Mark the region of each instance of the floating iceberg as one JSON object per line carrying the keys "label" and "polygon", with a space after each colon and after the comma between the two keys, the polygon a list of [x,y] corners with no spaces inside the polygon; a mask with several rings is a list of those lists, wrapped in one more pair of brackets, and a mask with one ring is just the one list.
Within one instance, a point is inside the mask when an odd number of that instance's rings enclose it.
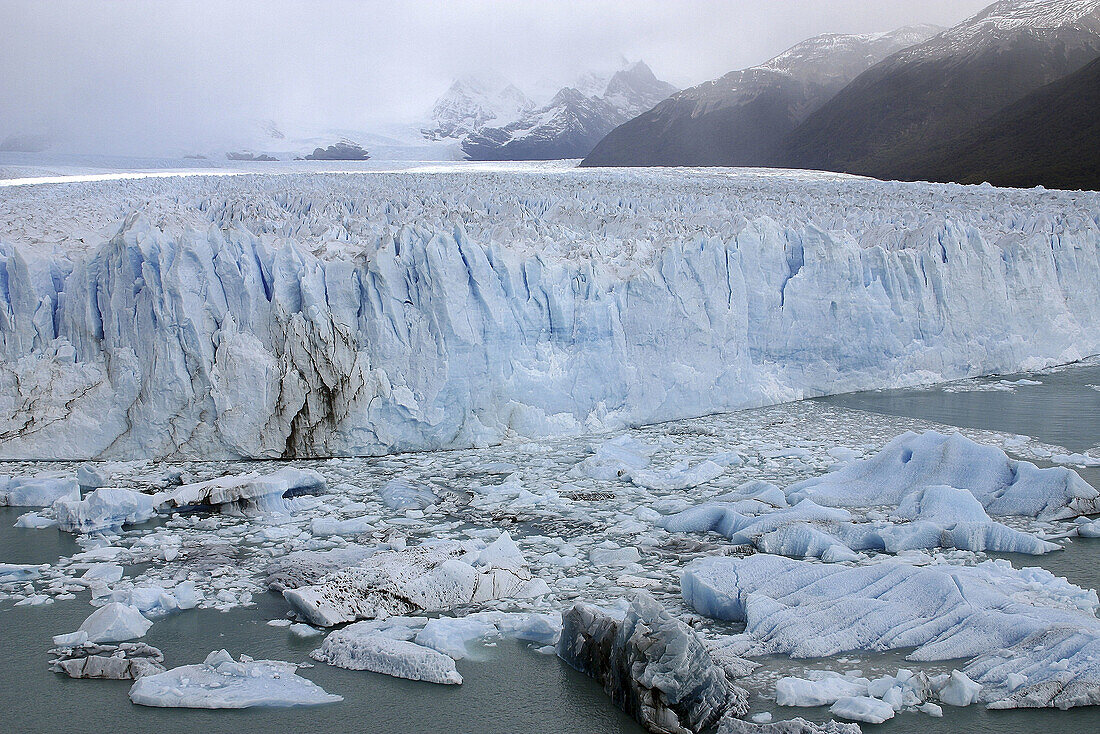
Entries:
{"label": "floating iceberg", "polygon": [[922,434],[907,432],[892,441],[872,458],[848,463],[835,471],[787,487],[788,498],[792,501],[811,499],[819,504],[840,507],[900,506],[912,494],[943,485],[969,491],[984,507],[987,513],[994,516],[1025,516],[1046,519],[1059,519],[1100,512],[1100,493],[1073,471],[1064,467],[1039,468],[1028,462],[1012,460],[998,448],[979,444],[958,434],[947,435],[929,431]]}
{"label": "floating iceberg", "polygon": [[852,723],[842,723],[831,721],[821,724],[810,722],[800,718],[777,722],[755,723],[731,717],[727,717],[722,720],[716,734],[861,734],[861,730],[858,724]]}
{"label": "floating iceberg", "polygon": [[424,486],[418,486],[404,479],[392,479],[381,486],[378,490],[379,497],[386,506],[392,509],[423,509],[436,502],[436,496],[430,489]]}
{"label": "floating iceberg", "polygon": [[573,667],[598,681],[616,704],[650,731],[675,733],[701,731],[715,724],[726,712],[741,716],[748,710],[747,693],[729,682],[723,669],[715,663],[693,630],[667,613],[656,600],[644,593],[638,594],[623,618],[619,619],[591,606],[578,604],[565,614],[558,655]]}
{"label": "floating iceberg", "polygon": [[215,508],[222,512],[239,513],[249,511],[272,512],[282,512],[287,510],[287,500],[298,496],[324,493],[326,486],[324,478],[317,471],[287,467],[263,476],[257,472],[236,476],[223,477],[198,483],[185,485],[159,493],[153,497],[155,506],[162,508]]}
{"label": "floating iceberg", "polygon": [[86,641],[94,643],[110,643],[123,642],[142,637],[153,624],[143,616],[137,607],[119,602],[110,602],[92,613],[79,627],[78,632],[86,634]]}
{"label": "floating iceberg", "polygon": [[1056,628],[1035,634],[1013,645],[989,651],[967,665],[963,671],[981,685],[981,699],[987,702],[990,708],[999,709],[1054,707],[1065,709],[1078,706],[1100,705],[1100,623],[1090,620],[1089,624],[1078,627]]}
{"label": "floating iceberg", "polygon": [[455,666],[455,659],[428,647],[409,641],[385,636],[377,632],[366,623],[356,623],[328,635],[320,648],[311,654],[314,659],[339,667],[354,670],[365,670],[407,679],[443,684],[460,684],[462,679]]}
{"label": "floating iceberg", "polygon": [[802,500],[796,506],[779,509],[759,515],[745,515],[740,512],[740,503],[718,502],[708,503],[662,518],[658,524],[670,532],[700,532],[715,531],[725,536],[736,544],[752,544],[756,539],[781,527],[796,523],[838,523],[852,520],[851,514],[845,510],[823,507],[810,500]]}
{"label": "floating iceberg", "polygon": [[202,664],[181,666],[162,673],[139,678],[130,689],[129,696],[135,704],[159,707],[176,707],[218,709],[236,709],[260,706],[283,707],[315,705],[341,701],[342,697],[328,693],[312,682],[297,675],[295,665],[279,661],[254,660],[242,655],[238,663],[224,649],[210,654]]}
{"label": "floating iceberg", "polygon": [[0,476],[0,506],[46,507],[61,499],[79,499],[79,487],[75,479],[44,477],[8,477]]}
{"label": "floating iceberg", "polygon": [[982,685],[972,680],[965,674],[956,670],[951,673],[946,681],[939,687],[939,697],[942,702],[951,706],[962,707],[968,706],[978,701],[982,689]]}
{"label": "floating iceberg", "polygon": [[717,618],[747,622],[745,648],[755,654],[786,654],[796,657],[823,657],[853,650],[886,650],[912,647],[911,660],[939,660],[973,657],[997,648],[1012,646],[1036,633],[1067,625],[1079,628],[1095,625],[1096,591],[1085,591],[1039,568],[1014,569],[1005,561],[987,561],[975,566],[936,565],[919,567],[892,560],[856,567],[838,567],[761,554],[742,558],[708,558],[691,563],[681,578],[683,598],[700,613]]}
{"label": "floating iceberg", "polygon": [[628,434],[624,434],[613,439],[608,440],[596,447],[595,452],[573,467],[571,474],[578,477],[582,476],[607,481],[629,478],[634,472],[643,470],[650,465],[652,455],[657,451],[658,447],[650,445]]}
{"label": "floating iceberg", "polygon": [[848,696],[837,700],[830,709],[830,713],[841,718],[875,724],[882,723],[894,717],[895,711],[888,703],[871,697],[863,696]]}
{"label": "floating iceberg", "polygon": [[969,491],[940,486],[921,489],[908,495],[892,518],[898,522],[854,522],[851,514],[844,509],[822,507],[809,499],[803,499],[794,506],[777,508],[752,500],[707,503],[659,519],[657,525],[674,532],[719,532],[736,544],[751,544],[762,552],[798,558],[818,558],[830,562],[855,561],[858,551],[897,552],[941,548],[1038,554],[1057,550],[1059,546],[993,521]]}
{"label": "floating iceberg", "polygon": [[357,565],[381,549],[376,546],[352,546],[325,551],[295,551],[272,560],[266,570],[265,585],[272,591],[281,593],[286,589],[293,589],[318,583],[325,577],[337,571]]}
{"label": "floating iceberg", "polygon": [[964,706],[978,694],[967,679],[980,687],[980,699],[998,708],[1089,705],[1100,701],[1100,629],[1098,596],[1038,568],[1014,569],[1005,561],[987,561],[975,566],[936,565],[916,567],[893,560],[851,568],[803,562],[776,556],[758,555],[745,558],[707,558],[692,563],[680,579],[684,598],[698,612],[721,619],[745,621],[747,630],[735,650],[743,655],[786,654],[795,657],[823,657],[847,651],[915,648],[908,658],[924,661],[974,658],[956,677],[932,684],[949,688],[939,694],[945,703]]}
{"label": "floating iceberg", "polygon": [[518,595],[523,596],[533,589],[531,575],[521,553],[506,532],[491,544],[480,549],[454,541],[445,541],[393,551],[382,551],[366,557],[359,565],[333,573],[310,585],[284,589],[283,594],[295,611],[312,624],[327,627],[360,619],[371,619],[429,611],[445,611],[461,605]]}
{"label": "floating iceberg", "polygon": [[652,490],[667,491],[691,488],[713,480],[725,473],[726,468],[718,463],[708,459],[693,465],[687,462],[681,462],[672,468],[665,471],[644,469],[635,470],[630,473],[630,479],[634,484]]}
{"label": "floating iceberg", "polygon": [[791,677],[781,678],[776,684],[776,703],[781,706],[798,707],[813,707],[833,704],[838,700],[845,697],[866,695],[870,681],[866,678],[854,677],[832,674],[810,679]]}
{"label": "floating iceberg", "polygon": [[60,529],[69,532],[90,533],[116,529],[126,525],[136,524],[148,521],[155,515],[153,496],[129,489],[119,488],[99,488],[91,492],[82,500],[59,500],[53,504],[53,508]]}
{"label": "floating iceberg", "polygon": [[169,588],[157,585],[147,585],[125,588],[112,592],[108,598],[112,601],[119,602],[138,609],[146,619],[156,619],[178,611],[196,608],[203,595],[198,591],[194,582],[185,581]]}
{"label": "floating iceberg", "polygon": [[85,642],[71,647],[62,647],[50,651],[55,657],[51,662],[50,669],[55,672],[63,672],[72,678],[93,679],[132,680],[166,671],[163,664],[164,657],[160,650],[143,643],[123,643],[116,645],[104,645]]}

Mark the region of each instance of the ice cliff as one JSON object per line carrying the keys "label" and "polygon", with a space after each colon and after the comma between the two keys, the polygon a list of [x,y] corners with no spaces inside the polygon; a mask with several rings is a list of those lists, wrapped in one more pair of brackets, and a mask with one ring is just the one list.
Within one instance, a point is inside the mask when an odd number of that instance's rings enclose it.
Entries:
{"label": "ice cliff", "polygon": [[0,201],[0,458],[186,457],[211,458],[353,455],[480,445],[507,439],[669,420],[836,392],[936,381],[1066,362],[1100,351],[1100,194],[908,184],[779,172],[547,171],[242,176],[32,186],[7,189]]}

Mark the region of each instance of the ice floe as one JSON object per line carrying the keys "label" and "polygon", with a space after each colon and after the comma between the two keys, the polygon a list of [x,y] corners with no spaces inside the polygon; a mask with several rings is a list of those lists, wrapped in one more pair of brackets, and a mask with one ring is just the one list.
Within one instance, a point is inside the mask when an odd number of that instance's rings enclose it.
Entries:
{"label": "ice floe", "polygon": [[138,679],[130,689],[129,696],[134,703],[145,706],[220,709],[235,709],[261,706],[282,707],[316,705],[341,701],[343,697],[330,694],[309,680],[295,674],[296,665],[279,661],[253,660],[243,655],[237,662],[224,650],[212,652],[201,664],[182,666]]}
{"label": "ice floe", "polygon": [[987,561],[974,566],[946,565],[915,566],[892,560],[854,567],[810,563],[762,553],[744,558],[707,558],[692,563],[680,579],[684,599],[699,612],[717,618],[747,622],[743,649],[754,654],[786,654],[796,657],[822,657],[852,650],[885,650],[913,647],[912,660],[941,660],[978,656],[993,647],[1010,647],[1034,634],[1060,626],[1086,627],[1094,623],[1098,602],[1096,592],[1084,590],[1039,568],[1015,569],[1005,561]]}

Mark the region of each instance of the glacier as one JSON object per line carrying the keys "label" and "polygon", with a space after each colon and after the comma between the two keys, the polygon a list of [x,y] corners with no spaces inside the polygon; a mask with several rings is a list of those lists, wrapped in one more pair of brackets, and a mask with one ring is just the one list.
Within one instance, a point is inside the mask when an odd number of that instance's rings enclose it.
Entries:
{"label": "glacier", "polygon": [[479,446],[517,437],[540,437],[686,418],[835,392],[933,382],[1066,363],[1100,352],[1100,210],[1097,194],[887,183],[842,176],[776,171],[598,171],[556,167],[510,171],[438,169],[354,174],[203,176],[8,187],[0,210],[0,458],[302,458]]}

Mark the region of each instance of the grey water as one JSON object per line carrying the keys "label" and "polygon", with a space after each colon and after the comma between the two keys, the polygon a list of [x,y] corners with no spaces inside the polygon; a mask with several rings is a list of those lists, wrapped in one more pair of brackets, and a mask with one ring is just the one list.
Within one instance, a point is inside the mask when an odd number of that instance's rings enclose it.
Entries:
{"label": "grey water", "polygon": [[[512,642],[482,648],[478,658],[461,661],[462,686],[438,686],[320,665],[298,671],[344,701],[319,707],[225,711],[146,708],[129,703],[129,682],[72,680],[47,670],[50,636],[76,629],[90,611],[85,598],[38,607],[14,607],[8,602],[0,603],[3,652],[0,663],[0,730],[14,732],[225,732],[270,734],[350,731],[384,734],[443,732],[494,734],[640,733],[642,729],[615,707],[596,683],[557,660]],[[1090,386],[1100,384],[1100,365],[1083,365],[1054,373],[1012,376],[1037,379],[1043,384],[1017,386],[1010,391],[950,392],[941,387],[861,393],[820,399],[833,405],[960,426],[1024,434],[1077,452],[1100,444],[1100,392]],[[260,595],[255,606],[227,611],[195,610],[158,620],[143,640],[163,650],[170,666],[200,662],[211,649],[227,648],[232,654],[305,663],[318,641],[295,639],[284,630],[266,626],[267,620],[284,616],[288,608],[279,595]],[[964,709],[946,709],[942,720],[918,713],[903,713],[881,726],[864,725],[864,731],[892,734],[930,734],[1058,731],[1062,734],[1093,734],[1100,730],[1100,711],[1093,707],[1070,710],[989,711],[975,705]],[[80,550],[70,535],[54,531],[26,530],[11,527],[23,509],[0,508],[0,561],[15,563],[50,563]],[[1039,565],[1086,588],[1100,588],[1100,540],[1075,539],[1062,551],[1039,557],[1005,556],[1015,565]],[[808,661],[768,660],[763,668],[797,674],[799,668],[851,669],[865,662],[868,668],[891,671],[912,666],[901,653],[865,655],[860,663],[820,660]],[[779,708],[755,691],[754,711],[772,711],[777,720],[797,716],[821,722],[830,719],[828,709]],[[1100,470],[1081,471],[1087,480],[1100,487]]]}
{"label": "grey water", "polygon": [[[298,671],[328,691],[345,697],[342,702],[314,707],[207,710],[154,708],[132,705],[127,696],[131,681],[72,680],[47,669],[51,636],[76,629],[90,611],[85,598],[38,607],[14,607],[9,603],[0,604],[0,620],[4,653],[0,659],[0,730],[8,732],[51,732],[82,733],[155,731],[167,734],[191,732],[227,732],[272,734],[353,731],[365,734],[418,734],[432,732],[583,734],[598,732],[637,734],[643,730],[614,706],[595,682],[556,659],[511,642],[482,648],[478,659],[461,660],[462,685],[442,686],[322,665]],[[280,595],[260,595],[255,606],[227,611],[195,610],[159,619],[142,640],[162,650],[169,666],[201,662],[209,651],[225,648],[235,656],[244,653],[255,658],[307,663],[320,638],[300,639],[265,623],[289,611]],[[0,557],[12,563],[45,563],[80,550],[65,534],[12,528],[22,509],[0,508]]]}
{"label": "grey water", "polygon": [[[912,389],[883,390],[824,397],[816,400],[830,405],[937,422],[952,426],[1008,432],[1024,435],[1074,451],[1084,451],[1100,445],[1100,377],[1100,364],[1090,363],[1042,373],[1009,375],[980,379],[972,382],[988,383],[1025,378],[1042,384],[1014,386],[1011,390],[951,391],[942,386]],[[957,710],[945,706],[944,719],[935,719],[922,714],[901,714],[885,724],[863,728],[885,734],[924,734],[1026,732],[1058,732],[1062,734],[1094,734],[1100,730],[1100,710],[1094,706],[1061,711],[1045,709],[1036,710],[990,711],[976,705]],[[1018,566],[1039,566],[1082,587],[1100,590],[1100,540],[1078,538],[1066,543],[1065,550],[1037,557],[1012,554],[996,554]],[[775,718],[799,715],[820,721],[828,719],[826,709],[812,710],[816,715],[806,716],[807,709],[778,709]],[[1100,468],[1077,469],[1093,486],[1100,488]],[[899,656],[896,667],[915,667]],[[828,667],[819,661],[807,667]]]}
{"label": "grey water", "polygon": [[1025,435],[1078,452],[1100,445],[1100,363],[1090,362],[1042,373],[1005,375],[968,381],[980,385],[1023,379],[1038,381],[1041,385],[1018,385],[1009,390],[951,391],[952,385],[910,389],[881,390],[832,396],[816,399],[823,403],[898,416],[930,420],[958,427],[995,430]]}

